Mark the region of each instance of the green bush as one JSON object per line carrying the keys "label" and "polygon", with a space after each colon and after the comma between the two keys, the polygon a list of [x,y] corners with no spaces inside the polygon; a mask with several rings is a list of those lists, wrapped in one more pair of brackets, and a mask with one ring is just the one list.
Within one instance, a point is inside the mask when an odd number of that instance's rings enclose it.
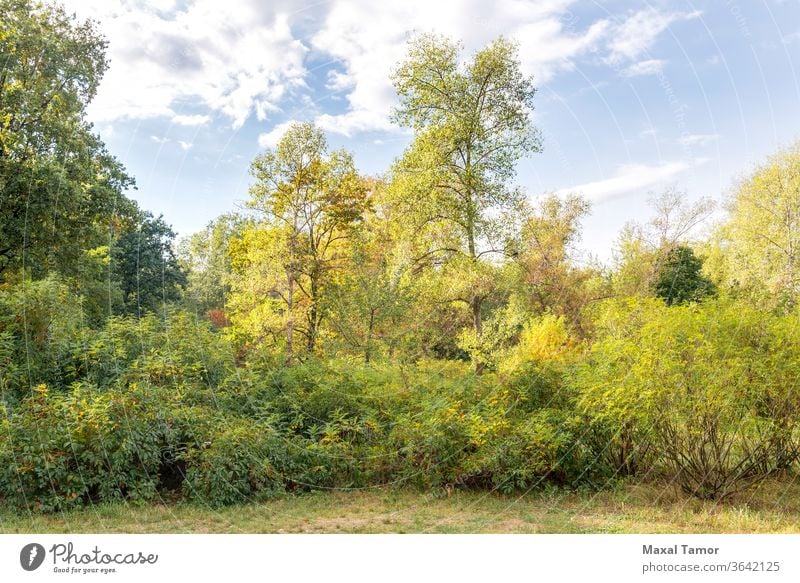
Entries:
{"label": "green bush", "polygon": [[187,470],[183,489],[190,498],[215,506],[261,500],[283,490],[283,478],[272,464],[270,459],[281,446],[279,437],[267,427],[243,420],[237,420],[223,425],[210,436],[210,441],[202,446],[188,451],[186,456]]}
{"label": "green bush", "polygon": [[581,445],[578,418],[570,411],[571,397],[557,368],[529,363],[521,372],[509,378],[490,374],[479,377],[469,375],[444,377],[428,376],[427,383],[414,386],[405,403],[405,408],[395,419],[389,435],[388,450],[397,452],[394,458],[396,479],[426,488],[444,486],[482,487],[507,491],[530,488],[546,482],[573,483],[583,475],[585,448]]}
{"label": "green bush", "polygon": [[45,385],[39,385],[32,396],[27,398],[7,416],[0,441],[0,495],[8,501],[27,509],[58,510],[91,502],[123,499],[144,500],[153,498],[157,490],[162,443],[152,409],[140,394],[100,392],[89,386],[75,386],[69,394],[51,393]]}
{"label": "green bush", "polygon": [[0,360],[4,360],[0,375],[0,386],[3,390],[3,397],[8,400],[17,401],[30,394],[30,388],[40,384],[46,384],[51,387],[64,387],[76,380],[75,364],[72,357],[73,347],[87,329],[82,326],[81,300],[62,277],[51,275],[44,279],[36,281],[24,279],[16,286],[0,286]]}
{"label": "green bush", "polygon": [[99,386],[111,386],[116,383],[145,382],[153,385],[195,389],[214,388],[223,382],[234,369],[233,353],[223,336],[213,331],[207,322],[199,321],[191,314],[179,311],[170,311],[166,317],[148,314],[139,319],[132,316],[109,318],[103,328],[89,335],[89,339],[75,347],[74,357],[81,375]]}
{"label": "green bush", "polygon": [[793,463],[797,458],[796,439],[800,390],[794,378],[800,358],[800,343],[788,320],[723,300],[708,300],[700,305],[666,307],[656,299],[609,303],[601,322],[601,338],[594,344],[591,354],[576,376],[580,407],[592,424],[604,428],[611,448],[627,448],[628,455],[617,456],[622,465],[641,470],[648,465],[640,462],[644,455],[661,462],[655,469],[671,474],[685,491],[702,498],[723,498]]}

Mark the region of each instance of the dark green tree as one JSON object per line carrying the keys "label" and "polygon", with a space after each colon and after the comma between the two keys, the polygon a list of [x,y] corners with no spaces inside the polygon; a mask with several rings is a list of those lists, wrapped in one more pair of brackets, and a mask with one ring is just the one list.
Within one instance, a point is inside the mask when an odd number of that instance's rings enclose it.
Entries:
{"label": "dark green tree", "polygon": [[702,274],[703,261],[696,256],[690,247],[683,245],[679,245],[670,250],[660,268],[653,286],[654,293],[665,301],[667,305],[677,305],[692,302],[698,302],[716,293],[714,283]]}
{"label": "dark green tree", "polygon": [[85,109],[93,97],[107,66],[105,54],[106,42],[91,21],[78,22],[59,6],[30,0],[0,0],[0,199],[0,279],[10,271],[24,267],[37,277],[52,269],[67,273],[75,271],[84,251],[107,243],[115,215],[131,214],[136,209],[122,193],[134,183],[116,159],[110,155],[85,118]]}
{"label": "dark green tree", "polygon": [[174,243],[176,234],[160,215],[157,219],[150,212],[144,212],[135,226],[121,235],[114,246],[111,253],[113,275],[120,285],[123,294],[124,308],[127,313],[141,315],[145,311],[158,311],[165,303],[177,301],[181,296],[181,291],[187,284],[186,276],[179,264],[175,251]]}

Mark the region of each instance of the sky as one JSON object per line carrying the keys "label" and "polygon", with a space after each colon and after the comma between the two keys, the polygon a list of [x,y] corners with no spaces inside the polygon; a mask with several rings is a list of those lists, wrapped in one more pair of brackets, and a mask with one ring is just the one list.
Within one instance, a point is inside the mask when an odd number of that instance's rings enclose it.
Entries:
{"label": "sky", "polygon": [[62,0],[81,19],[94,18],[108,40],[109,68],[87,113],[110,150],[136,178],[137,190],[128,193],[143,207],[164,217],[182,237],[202,228],[219,214],[240,209],[247,197],[250,161],[260,152],[275,145],[292,120],[313,121],[327,132],[330,145],[353,151],[358,168],[370,176],[384,173],[410,142],[410,133],[391,124],[390,115],[397,102],[389,77],[414,33],[437,32],[463,42],[465,60],[501,34],[518,42],[522,67],[537,89],[533,119],[543,136],[543,150],[519,162],[517,182],[533,201],[549,192],[583,194],[592,204],[592,214],[583,222],[582,250],[603,260],[609,260],[619,232],[626,222],[647,220],[649,198],[671,186],[685,191],[691,201],[707,196],[723,202],[737,182],[773,153],[800,138],[800,0],[633,1],[611,0],[409,0],[383,3],[372,0],[293,2],[284,0]]}

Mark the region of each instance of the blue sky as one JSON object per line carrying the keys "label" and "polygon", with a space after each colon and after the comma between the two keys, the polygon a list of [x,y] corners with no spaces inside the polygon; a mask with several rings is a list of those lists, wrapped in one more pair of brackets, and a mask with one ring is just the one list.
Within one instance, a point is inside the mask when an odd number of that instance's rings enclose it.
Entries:
{"label": "blue sky", "polygon": [[534,118],[544,137],[544,151],[520,162],[518,182],[533,199],[547,192],[580,192],[593,203],[592,215],[584,222],[583,250],[608,260],[619,230],[627,221],[647,219],[649,195],[674,185],[696,198],[703,196],[722,200],[735,181],[776,150],[800,138],[800,0],[742,0],[649,2],[544,0],[450,1],[412,0],[396,4],[361,1],[302,2],[250,0],[65,0],[66,7],[80,16],[96,18],[108,38],[111,66],[88,113],[109,148],[137,179],[138,190],[130,195],[156,214],[162,213],[182,236],[197,230],[221,213],[236,209],[247,198],[249,162],[258,152],[274,144],[291,120],[311,120],[327,130],[331,145],[350,148],[362,173],[383,173],[408,142],[409,135],[391,125],[388,118],[395,100],[388,76],[413,31],[436,31],[464,41],[466,58],[501,33],[518,41],[523,69],[533,75],[538,89]]}

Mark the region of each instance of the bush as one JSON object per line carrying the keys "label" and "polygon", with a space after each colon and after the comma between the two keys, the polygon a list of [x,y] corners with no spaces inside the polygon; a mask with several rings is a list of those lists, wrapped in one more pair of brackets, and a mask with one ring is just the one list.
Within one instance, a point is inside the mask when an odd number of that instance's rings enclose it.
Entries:
{"label": "bush", "polygon": [[479,377],[469,375],[419,379],[427,382],[415,386],[407,397],[406,408],[396,417],[389,436],[388,451],[395,451],[396,474],[398,479],[428,488],[449,485],[498,489],[506,492],[534,487],[545,482],[573,483],[583,477],[585,448],[580,443],[578,419],[571,411],[571,396],[557,367],[532,362],[510,378],[489,374]]}
{"label": "bush", "polygon": [[234,362],[232,350],[223,337],[212,330],[209,324],[186,312],[172,311],[164,318],[150,313],[141,318],[131,316],[110,318],[102,329],[89,335],[90,339],[75,348],[74,358],[79,364],[80,374],[99,386],[110,386],[116,383],[144,382],[155,385],[172,387],[177,389],[215,387],[222,383],[233,370]]}
{"label": "bush", "polygon": [[15,505],[28,509],[59,510],[92,502],[124,499],[135,500],[148,500],[156,495],[162,443],[152,409],[140,394],[99,392],[93,387],[78,385],[68,394],[50,393],[46,385],[39,385],[32,396],[26,399],[6,417],[0,444],[0,495]]}
{"label": "bush", "polygon": [[622,467],[642,469],[641,460],[646,452],[662,460],[661,469],[670,473],[686,492],[702,498],[723,498],[761,479],[797,459],[796,435],[800,389],[793,380],[800,345],[780,318],[722,300],[709,300],[701,305],[667,307],[654,299],[609,304],[602,320],[603,337],[592,347],[591,355],[576,377],[580,407],[595,426],[603,427],[611,436],[610,447],[628,449],[619,458]]}
{"label": "bush", "polygon": [[211,437],[209,442],[202,447],[190,450],[186,456],[187,471],[183,489],[189,497],[216,507],[230,504],[261,500],[283,490],[283,479],[269,460],[280,447],[280,439],[267,427],[243,420],[236,420],[217,429]]}
{"label": "bush", "polygon": [[81,300],[63,279],[54,274],[42,280],[34,281],[25,279],[15,286],[0,287],[0,362],[5,361],[0,372],[0,385],[7,400],[16,401],[30,394],[30,388],[39,384],[46,384],[51,387],[66,386],[77,379],[71,351],[83,332],[82,321]]}

